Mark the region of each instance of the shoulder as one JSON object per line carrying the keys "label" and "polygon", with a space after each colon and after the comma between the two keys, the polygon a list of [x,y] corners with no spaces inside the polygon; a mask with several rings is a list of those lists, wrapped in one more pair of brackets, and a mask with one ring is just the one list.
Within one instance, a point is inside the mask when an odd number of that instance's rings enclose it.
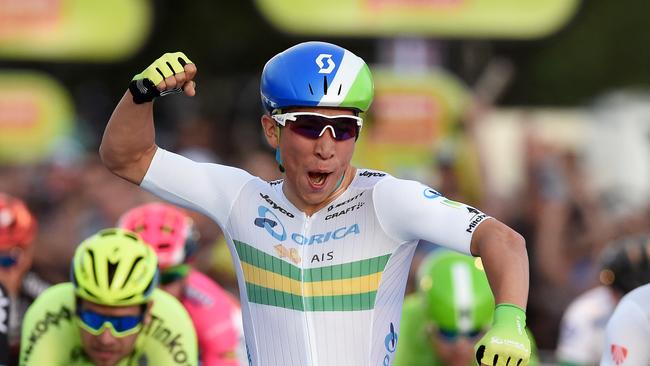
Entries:
{"label": "shoulder", "polygon": [[374,187],[377,183],[393,176],[385,172],[381,171],[362,168],[358,168],[355,173],[355,176],[351,184],[352,187],[360,189],[369,188]]}
{"label": "shoulder", "polygon": [[[49,288],[39,295],[29,308],[25,316],[25,323],[32,321],[37,321],[43,316],[50,316],[57,313],[59,317],[71,318],[74,312],[75,302],[74,288],[72,283],[62,283]],[[23,324],[23,326],[27,326],[30,324]]]}

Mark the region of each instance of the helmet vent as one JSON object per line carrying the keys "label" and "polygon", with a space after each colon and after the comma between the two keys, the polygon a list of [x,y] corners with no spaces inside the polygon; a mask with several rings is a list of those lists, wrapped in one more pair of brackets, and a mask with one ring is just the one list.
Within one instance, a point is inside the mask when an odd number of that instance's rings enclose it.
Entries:
{"label": "helmet vent", "polygon": [[323,77],[323,86],[324,94],[327,94],[328,90],[327,76],[325,74]]}
{"label": "helmet vent", "polygon": [[130,238],[134,241],[139,241],[137,237],[133,234],[129,232],[125,233],[124,235]]}
{"label": "helmet vent", "polygon": [[312,94],[310,95],[314,95],[313,90],[311,84],[308,84],[310,93]]}
{"label": "helmet vent", "polygon": [[96,285],[99,287],[98,278],[97,280],[96,266],[94,253],[92,250],[88,250],[88,255],[90,256],[92,264],[91,266],[93,271],[93,277]]}
{"label": "helmet vent", "polygon": [[103,237],[111,235],[115,235],[116,234],[116,230],[112,229],[108,229],[100,232],[100,236]]}
{"label": "helmet vent", "polygon": [[144,257],[140,256],[139,257],[135,259],[123,283],[122,287],[124,287],[125,284],[127,284],[129,279],[138,263],[142,260],[144,259],[142,258]]}
{"label": "helmet vent", "polygon": [[114,278],[115,273],[118,265],[117,263],[113,263],[109,261],[108,262],[108,287],[111,287],[112,282]]}

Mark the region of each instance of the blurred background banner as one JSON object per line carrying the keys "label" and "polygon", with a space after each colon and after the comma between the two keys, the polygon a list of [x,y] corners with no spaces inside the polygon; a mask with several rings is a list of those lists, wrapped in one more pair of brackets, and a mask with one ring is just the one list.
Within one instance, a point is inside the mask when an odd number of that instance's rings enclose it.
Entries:
{"label": "blurred background banner", "polygon": [[116,60],[130,55],[140,48],[150,32],[152,20],[152,11],[148,0],[0,0],[0,58],[8,59],[83,60]]}
{"label": "blurred background banner", "polygon": [[311,0],[256,0],[256,4],[266,18],[278,28],[290,33],[345,36],[354,35],[427,35],[483,38],[487,37],[526,38],[542,37],[553,32],[566,23],[576,10],[579,0],[381,0],[336,0],[315,2]]}
{"label": "blurred background banner", "polygon": [[48,157],[57,143],[69,135],[73,131],[74,111],[71,98],[67,90],[55,80],[44,74],[33,72],[12,72],[2,71],[0,75],[0,163],[12,164],[37,162]]}
{"label": "blurred background banner", "polygon": [[430,181],[432,169],[438,162],[434,158],[441,149],[447,149],[450,155],[459,155],[464,132],[460,127],[461,115],[468,102],[469,91],[466,85],[458,78],[444,69],[438,68],[411,72],[375,67],[373,71],[375,86],[375,100],[364,125],[364,131],[355,151],[355,163],[359,166],[368,166],[394,174]]}

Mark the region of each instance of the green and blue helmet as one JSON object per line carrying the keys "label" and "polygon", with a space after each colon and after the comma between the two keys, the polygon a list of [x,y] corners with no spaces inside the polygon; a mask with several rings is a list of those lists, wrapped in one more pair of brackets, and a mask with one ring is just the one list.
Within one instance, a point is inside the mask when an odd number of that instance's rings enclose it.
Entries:
{"label": "green and blue helmet", "polygon": [[424,260],[418,272],[418,288],[425,301],[427,316],[441,329],[450,331],[467,333],[482,330],[489,326],[492,320],[495,302],[480,259],[443,249],[439,249],[428,255]]}
{"label": "green and blue helmet", "polygon": [[262,72],[260,88],[262,103],[266,111],[270,113],[293,107],[331,107],[350,108],[360,112],[367,111],[373,99],[373,80],[369,69],[364,60],[345,49],[329,43],[312,41],[298,44],[276,55],[267,62]]}

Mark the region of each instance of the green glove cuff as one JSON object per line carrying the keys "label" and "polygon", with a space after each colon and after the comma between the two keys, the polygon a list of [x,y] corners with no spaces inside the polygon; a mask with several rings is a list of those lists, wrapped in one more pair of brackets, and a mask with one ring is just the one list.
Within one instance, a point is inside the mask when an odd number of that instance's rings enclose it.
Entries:
{"label": "green glove cuff", "polygon": [[526,315],[525,310],[518,306],[513,304],[506,303],[502,303],[497,305],[495,309],[494,316],[493,326],[497,326],[497,324],[515,324],[516,327],[519,334],[525,334],[526,320]]}

